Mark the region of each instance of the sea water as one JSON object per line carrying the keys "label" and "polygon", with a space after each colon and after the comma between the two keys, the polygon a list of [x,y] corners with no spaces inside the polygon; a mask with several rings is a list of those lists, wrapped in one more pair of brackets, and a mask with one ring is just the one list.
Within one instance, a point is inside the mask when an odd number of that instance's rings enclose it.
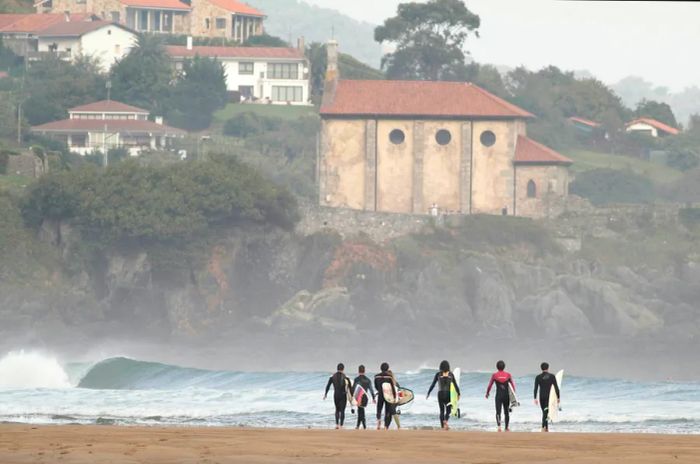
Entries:
{"label": "sea water", "polygon": [[[332,392],[326,402],[321,399],[330,372],[287,372],[263,373],[202,370],[123,358],[112,358],[93,363],[61,364],[51,357],[15,351],[0,359],[0,421],[39,424],[106,424],[129,425],[276,427],[291,428],[328,428],[333,426],[333,409]],[[631,432],[688,434],[700,432],[700,382],[634,382],[622,380],[588,378],[568,375],[563,382],[560,422],[552,426],[553,431],[582,432]],[[495,426],[494,399],[486,400],[484,396],[490,374],[464,371],[461,377],[461,419],[452,418],[451,428],[468,430],[493,430]],[[436,393],[426,400],[425,395],[435,372],[431,369],[396,374],[400,384],[415,391],[416,401],[401,408],[401,423],[404,428],[439,427]],[[511,429],[518,431],[535,431],[539,429],[540,409],[533,404],[533,375],[515,378],[522,404],[512,412]],[[353,426],[356,418],[347,407],[347,425]],[[368,409],[369,426],[373,425],[374,410],[372,404]]]}

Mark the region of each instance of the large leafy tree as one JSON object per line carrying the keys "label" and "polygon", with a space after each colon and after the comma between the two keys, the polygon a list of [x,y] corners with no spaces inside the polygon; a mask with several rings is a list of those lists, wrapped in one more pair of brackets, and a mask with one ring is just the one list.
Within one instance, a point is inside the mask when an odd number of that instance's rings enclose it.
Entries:
{"label": "large leafy tree", "polygon": [[171,82],[173,78],[173,70],[160,37],[141,35],[138,40],[137,46],[126,56],[112,67],[111,77],[113,89],[112,94],[114,99],[147,109],[153,113],[162,115],[166,113]]}
{"label": "large leafy tree", "polygon": [[382,43],[391,43],[396,45],[396,50],[384,56],[381,64],[390,79],[440,80],[454,78],[455,70],[464,66],[465,62],[464,44],[471,33],[478,36],[480,17],[470,11],[461,0],[431,0],[426,3],[405,3],[399,5],[397,16],[388,19],[375,29],[375,41]]}
{"label": "large leafy tree", "polygon": [[168,116],[169,122],[178,127],[189,130],[201,130],[210,126],[214,111],[225,105],[227,98],[226,75],[223,67],[218,60],[209,58],[197,56],[193,59],[185,62],[181,75],[173,89]]}
{"label": "large leafy tree", "polygon": [[70,63],[54,58],[48,58],[32,64],[28,69],[24,84],[17,83],[20,98],[27,97],[23,104],[23,115],[32,126],[67,117],[67,110],[72,107],[104,98],[106,93],[105,85],[106,79],[100,72],[94,61],[87,59],[81,59],[74,63]]}
{"label": "large leafy tree", "polygon": [[670,106],[666,103],[644,99],[638,103],[635,113],[636,117],[645,117],[654,119],[676,128],[678,127],[678,124],[674,114]]}

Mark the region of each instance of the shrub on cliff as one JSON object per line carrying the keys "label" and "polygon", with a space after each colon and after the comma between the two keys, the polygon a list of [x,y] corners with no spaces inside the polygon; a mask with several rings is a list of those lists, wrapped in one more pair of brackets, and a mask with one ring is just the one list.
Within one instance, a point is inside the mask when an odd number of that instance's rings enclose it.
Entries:
{"label": "shrub on cliff", "polygon": [[105,243],[116,242],[156,243],[203,238],[217,226],[231,226],[251,221],[290,229],[298,219],[297,205],[293,196],[260,175],[257,171],[229,156],[212,156],[211,160],[175,164],[164,166],[145,166],[134,160],[128,160],[104,170],[88,166],[71,171],[52,174],[44,177],[31,188],[23,204],[23,216],[28,224],[36,226],[46,219],[71,220],[80,227],[86,237]]}
{"label": "shrub on cliff", "polygon": [[588,171],[578,174],[570,187],[570,192],[587,199],[595,205],[602,205],[616,203],[651,203],[655,198],[655,190],[652,181],[633,172],[602,168]]}

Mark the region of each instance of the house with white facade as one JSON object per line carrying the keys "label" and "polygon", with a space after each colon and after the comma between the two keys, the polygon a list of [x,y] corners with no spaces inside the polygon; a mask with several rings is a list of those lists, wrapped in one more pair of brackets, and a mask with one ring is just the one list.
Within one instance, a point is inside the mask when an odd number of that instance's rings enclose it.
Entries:
{"label": "house with white facade", "polygon": [[37,46],[39,54],[46,53],[66,52],[66,59],[74,60],[79,57],[89,57],[95,59],[101,71],[108,72],[113,64],[120,60],[129,53],[132,48],[136,46],[138,38],[137,34],[124,26],[108,21],[83,21],[79,22],[60,22],[37,33]]}
{"label": "house with white facade", "polygon": [[225,71],[228,91],[239,95],[242,102],[252,102],[278,104],[308,105],[310,100],[309,66],[301,42],[299,47],[238,47],[192,46],[190,39],[187,46],[167,46],[166,50],[173,60],[176,69],[182,69],[184,61],[197,56],[215,58],[221,62]]}
{"label": "house with white facade", "polygon": [[677,135],[681,132],[678,129],[651,118],[639,118],[629,122],[625,126],[626,133],[641,133],[649,135],[655,138],[671,135]]}
{"label": "house with white facade", "polygon": [[148,120],[149,112],[143,109],[112,100],[105,100],[75,107],[69,110],[69,118],[32,127],[32,132],[65,142],[71,151],[83,155],[95,153],[105,153],[114,148],[126,148],[131,156],[137,156],[143,151],[171,148],[174,139],[184,137],[185,131],[162,124],[162,118],[156,118],[155,122]]}
{"label": "house with white facade", "polygon": [[3,44],[31,62],[51,56],[71,61],[81,57],[93,57],[102,71],[107,72],[114,63],[124,57],[136,44],[138,34],[124,26],[108,21],[99,20],[93,15],[64,13],[66,14],[0,14],[0,36],[3,40]]}

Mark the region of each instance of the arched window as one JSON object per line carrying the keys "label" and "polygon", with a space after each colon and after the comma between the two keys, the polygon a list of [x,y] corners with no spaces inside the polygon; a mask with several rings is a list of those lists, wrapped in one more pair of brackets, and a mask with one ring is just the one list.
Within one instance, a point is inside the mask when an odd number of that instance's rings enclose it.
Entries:
{"label": "arched window", "polygon": [[537,188],[535,183],[533,180],[529,180],[527,184],[527,197],[530,198],[536,198],[537,194]]}

